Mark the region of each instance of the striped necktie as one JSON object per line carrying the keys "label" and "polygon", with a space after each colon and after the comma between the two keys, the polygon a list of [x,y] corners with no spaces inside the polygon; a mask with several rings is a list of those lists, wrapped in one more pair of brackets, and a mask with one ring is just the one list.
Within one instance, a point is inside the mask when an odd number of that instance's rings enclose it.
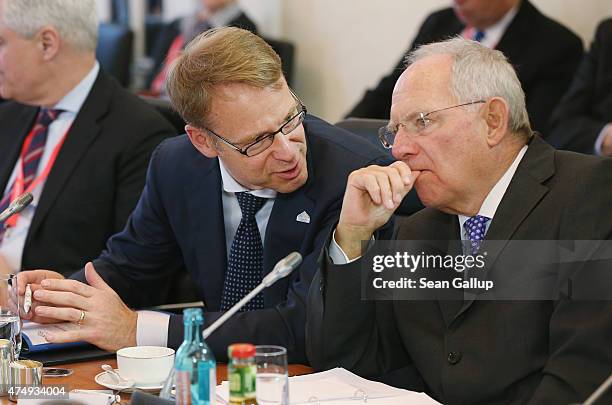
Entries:
{"label": "striped necktie", "polygon": [[[35,179],[45,147],[47,138],[49,125],[56,119],[61,112],[61,110],[46,109],[42,108],[38,114],[33,129],[31,141],[27,149],[23,153],[23,158],[21,162],[24,182],[23,189],[26,190]],[[0,202],[0,212],[6,209],[10,204],[10,200],[13,188],[15,184],[13,183]],[[6,229],[3,221],[0,225],[0,243],[2,240]]]}
{"label": "striped necktie", "polygon": [[[242,217],[231,246],[227,270],[224,282],[221,305],[221,310],[227,310],[255,288],[262,281],[263,261],[263,247],[261,237],[255,216],[265,203],[266,199],[244,192],[236,192],[236,196],[242,212]],[[264,308],[263,294],[260,293],[243,307],[240,311],[248,311]]]}

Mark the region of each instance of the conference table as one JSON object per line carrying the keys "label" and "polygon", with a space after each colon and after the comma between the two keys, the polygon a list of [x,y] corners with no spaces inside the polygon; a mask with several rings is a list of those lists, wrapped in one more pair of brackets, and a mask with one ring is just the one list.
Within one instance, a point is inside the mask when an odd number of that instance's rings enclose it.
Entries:
{"label": "conference table", "polygon": [[[95,360],[77,363],[68,364],[57,366],[58,367],[73,369],[74,373],[68,377],[50,378],[47,377],[43,378],[43,385],[68,385],[68,391],[78,389],[104,390],[108,389],[98,384],[94,381],[94,377],[103,371],[100,366],[107,363],[116,369],[117,364],[115,359],[105,359],[101,360]],[[291,376],[307,374],[313,371],[310,367],[303,365],[291,364],[289,367],[289,375]],[[217,364],[217,383],[220,384],[222,380],[227,380],[227,368],[225,364]],[[123,404],[129,401],[130,394],[121,393],[121,398]],[[0,404],[12,404],[6,396],[0,399]]]}

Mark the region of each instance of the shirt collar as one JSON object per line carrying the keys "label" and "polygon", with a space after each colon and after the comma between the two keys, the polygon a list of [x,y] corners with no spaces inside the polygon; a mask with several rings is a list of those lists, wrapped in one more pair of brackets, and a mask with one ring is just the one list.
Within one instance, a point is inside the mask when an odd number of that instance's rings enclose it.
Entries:
{"label": "shirt collar", "polygon": [[[521,161],[527,150],[528,146],[524,145],[517,155],[513,162],[504,174],[491,190],[485,199],[478,213],[478,215],[484,216],[493,219],[497,209],[500,204],[511,181]],[[470,217],[463,215],[458,215],[460,225],[460,229],[463,229],[463,225]]]}
{"label": "shirt collar", "polygon": [[93,67],[87,75],[83,78],[79,84],[75,87],[58,102],[54,107],[54,109],[58,109],[76,114],[78,113],[88,96],[98,75],[100,68],[98,61],[96,61]]}
{"label": "shirt collar", "polygon": [[231,174],[227,170],[222,160],[223,159],[218,158],[222,182],[223,191],[229,193],[243,192],[247,192],[258,197],[266,198],[271,199],[276,197],[277,191],[270,189],[265,189],[251,190],[243,186],[235,180]]}
{"label": "shirt collar", "polygon": [[491,48],[495,48],[501,39],[507,28],[517,14],[519,6],[515,6],[506,13],[503,18],[494,24],[483,31],[485,35],[481,43],[485,46]]}

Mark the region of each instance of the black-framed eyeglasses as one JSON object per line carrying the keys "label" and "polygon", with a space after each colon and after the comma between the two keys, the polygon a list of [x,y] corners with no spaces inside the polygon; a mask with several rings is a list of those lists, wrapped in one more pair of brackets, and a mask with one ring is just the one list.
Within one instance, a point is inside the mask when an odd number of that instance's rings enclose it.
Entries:
{"label": "black-framed eyeglasses", "polygon": [[273,144],[275,135],[281,133],[284,135],[288,135],[298,127],[304,120],[307,111],[306,107],[293,91],[289,89],[291,94],[297,103],[296,108],[298,112],[286,121],[277,131],[259,136],[253,141],[245,146],[240,147],[230,141],[224,137],[207,128],[203,128],[213,135],[238,152],[248,157],[251,157],[259,154],[265,151]]}
{"label": "black-framed eyeglasses", "polygon": [[383,146],[388,149],[392,147],[400,127],[402,127],[409,133],[423,134],[426,129],[430,127],[433,122],[432,118],[430,116],[435,113],[460,107],[487,102],[484,100],[479,100],[443,108],[432,111],[426,113],[422,112],[415,114],[414,118],[407,121],[394,124],[389,123],[389,124],[379,129],[378,134],[379,139]]}

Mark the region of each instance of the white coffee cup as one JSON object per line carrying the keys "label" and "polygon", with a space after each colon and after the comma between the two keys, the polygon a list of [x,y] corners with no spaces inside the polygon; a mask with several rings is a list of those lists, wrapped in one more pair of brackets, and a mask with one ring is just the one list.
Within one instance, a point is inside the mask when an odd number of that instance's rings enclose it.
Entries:
{"label": "white coffee cup", "polygon": [[117,362],[119,374],[125,379],[133,380],[136,386],[141,385],[161,385],[166,379],[174,365],[174,359],[175,351],[171,348],[156,346],[137,346],[124,348],[117,351]]}

